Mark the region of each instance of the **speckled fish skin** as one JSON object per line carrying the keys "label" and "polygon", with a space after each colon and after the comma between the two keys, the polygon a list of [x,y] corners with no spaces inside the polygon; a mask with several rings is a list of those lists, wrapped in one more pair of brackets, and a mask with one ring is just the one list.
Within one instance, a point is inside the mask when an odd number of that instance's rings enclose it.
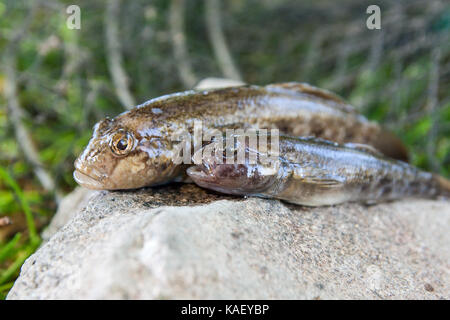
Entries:
{"label": "speckled fish skin", "polygon": [[246,164],[226,164],[224,155],[221,160],[215,155],[205,156],[202,164],[188,168],[187,173],[197,185],[223,193],[281,199],[292,203],[309,206],[333,205],[349,201],[372,203],[408,197],[419,197],[432,198],[437,196],[450,194],[450,182],[434,174],[422,171],[404,162],[388,158],[368,146],[351,144],[342,145],[315,138],[279,137],[280,152],[277,159],[266,164],[259,162],[249,165],[248,156],[250,152],[255,152],[259,156],[269,154],[246,148]]}
{"label": "speckled fish skin", "polygon": [[[359,114],[339,97],[327,91],[300,83],[280,83],[262,87],[250,85],[220,89],[199,91],[190,91],[163,96],[149,101],[112,119],[101,120],[95,127],[93,135],[87,147],[75,162],[74,178],[79,184],[91,189],[130,189],[167,183],[183,176],[186,166],[173,164],[174,146],[171,136],[175,133],[184,130],[192,132],[194,121],[201,120],[204,128],[279,128],[282,133],[297,136],[313,136],[340,142],[352,142],[369,144],[394,158],[407,159],[406,149],[399,140]],[[111,150],[111,142],[119,141],[121,136],[128,140],[126,152],[118,154]]]}

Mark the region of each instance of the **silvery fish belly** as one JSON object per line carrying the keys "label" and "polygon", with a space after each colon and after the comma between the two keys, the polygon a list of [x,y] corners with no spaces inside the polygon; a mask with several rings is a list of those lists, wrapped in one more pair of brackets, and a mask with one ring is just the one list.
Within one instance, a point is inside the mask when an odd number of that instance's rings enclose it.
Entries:
{"label": "silvery fish belly", "polygon": [[[310,206],[332,205],[348,201],[359,201],[369,203],[397,199],[405,197],[435,197],[439,195],[450,195],[450,182],[434,174],[422,171],[404,162],[387,158],[369,146],[356,144],[339,144],[315,138],[302,138],[279,136],[279,154],[275,158],[269,154],[268,148],[263,150],[249,146],[249,141],[235,144],[234,149],[243,148],[245,156],[243,163],[236,160],[236,152],[229,156],[225,152],[206,152],[206,146],[202,149],[203,155],[202,162],[188,169],[187,173],[197,185],[223,193],[281,199],[292,203]],[[250,162],[251,156],[258,161]]]}
{"label": "silvery fish belly", "polygon": [[406,149],[398,139],[357,113],[353,108],[333,93],[301,83],[283,83],[264,86],[249,85],[219,89],[177,93],[153,99],[112,119],[106,118],[95,125],[93,135],[88,145],[75,162],[74,178],[79,184],[92,189],[130,189],[156,185],[179,179],[185,174],[186,166],[180,165],[174,162],[175,150],[174,136],[181,132],[192,135],[194,124],[200,122],[205,131],[210,128],[226,129],[277,128],[283,133],[298,136],[313,136],[343,143],[348,142],[369,144],[388,156],[400,159],[407,159]]}

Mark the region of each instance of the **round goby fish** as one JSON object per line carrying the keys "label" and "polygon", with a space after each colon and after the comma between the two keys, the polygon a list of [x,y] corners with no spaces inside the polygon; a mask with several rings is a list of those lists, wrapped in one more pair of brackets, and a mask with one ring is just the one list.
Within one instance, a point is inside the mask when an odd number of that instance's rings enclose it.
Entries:
{"label": "round goby fish", "polygon": [[153,99],[117,116],[113,119],[104,119],[95,125],[93,135],[88,145],[75,162],[74,178],[79,184],[91,189],[130,189],[161,184],[184,178],[186,166],[174,163],[175,143],[172,138],[175,133],[184,131],[192,134],[195,122],[199,120],[204,128],[234,129],[263,128],[278,128],[281,133],[297,136],[313,136],[342,143],[349,142],[369,144],[390,157],[407,160],[407,153],[405,147],[397,138],[357,113],[353,108],[333,93],[302,83],[282,83],[263,86],[249,85],[212,90],[190,91],[172,94]]}
{"label": "round goby fish", "polygon": [[[349,143],[343,145],[316,138],[306,138],[279,136],[279,155],[273,158],[269,156],[266,150],[262,151],[256,148],[250,148],[248,142],[235,145],[235,149],[242,148],[245,155],[242,162],[236,162],[236,151],[227,157],[224,152],[210,154],[204,149],[209,146],[205,146],[198,152],[203,152],[203,163],[187,168],[187,173],[197,185],[226,194],[243,195],[280,199],[297,204],[311,206],[332,205],[350,201],[372,203],[408,197],[420,197],[433,198],[440,195],[450,196],[450,181],[437,175],[419,170],[405,162],[388,158],[368,146]],[[258,161],[250,162],[250,154]],[[259,161],[263,155],[266,161]]]}

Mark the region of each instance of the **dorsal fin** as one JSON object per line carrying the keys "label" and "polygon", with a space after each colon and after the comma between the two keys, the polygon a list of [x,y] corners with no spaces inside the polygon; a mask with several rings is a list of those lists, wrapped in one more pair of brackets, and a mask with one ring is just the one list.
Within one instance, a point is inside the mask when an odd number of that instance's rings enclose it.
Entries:
{"label": "dorsal fin", "polygon": [[344,146],[350,148],[358,150],[372,154],[379,157],[383,157],[383,154],[375,148],[371,146],[366,144],[354,143],[345,143]]}
{"label": "dorsal fin", "polygon": [[332,92],[327,90],[316,87],[306,83],[294,82],[288,82],[284,83],[279,83],[267,85],[266,89],[270,91],[283,92],[294,94],[294,95],[305,94],[311,95],[325,100],[329,100],[346,107],[344,108],[349,110],[347,111],[354,111],[354,108],[351,106],[339,96]]}

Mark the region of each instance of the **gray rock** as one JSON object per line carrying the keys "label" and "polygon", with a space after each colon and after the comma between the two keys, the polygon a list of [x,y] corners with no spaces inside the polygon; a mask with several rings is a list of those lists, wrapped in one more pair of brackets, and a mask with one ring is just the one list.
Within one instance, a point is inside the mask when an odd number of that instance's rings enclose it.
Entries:
{"label": "gray rock", "polygon": [[96,193],[96,191],[91,190],[81,187],[77,187],[76,189],[62,199],[61,203],[59,204],[58,209],[53,218],[51,222],[47,227],[42,233],[42,238],[46,241],[58,231],[62,227],[79,211],[86,205],[90,197]]}
{"label": "gray rock", "polygon": [[346,204],[332,207],[310,208],[291,205],[274,200],[229,197],[207,192],[192,185],[176,185],[165,187],[126,192],[99,192],[91,198],[85,208],[77,212],[73,218],[50,238],[23,266],[19,277],[8,295],[8,299],[206,299],[450,299],[450,202],[443,200],[407,200],[366,207],[359,204]]}

